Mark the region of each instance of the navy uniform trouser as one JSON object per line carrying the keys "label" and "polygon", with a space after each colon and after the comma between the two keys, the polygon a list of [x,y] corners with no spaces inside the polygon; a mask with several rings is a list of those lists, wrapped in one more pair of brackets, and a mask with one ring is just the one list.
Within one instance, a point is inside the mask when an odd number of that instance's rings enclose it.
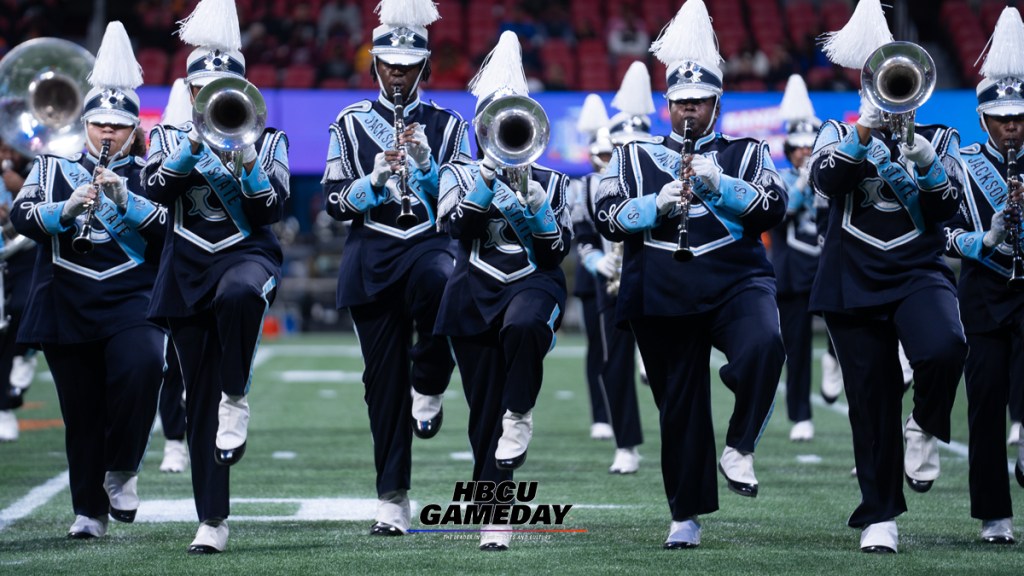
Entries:
{"label": "navy uniform trouser", "polygon": [[185,437],[186,429],[185,412],[183,400],[184,385],[183,385],[180,366],[174,346],[169,341],[166,347],[166,359],[164,376],[159,399],[159,410],[164,437],[169,440],[182,441]]}
{"label": "navy uniform trouser", "polygon": [[903,428],[902,401],[904,385],[898,350],[901,341],[914,372],[913,417],[923,430],[946,443],[950,438],[950,417],[967,351],[956,297],[949,289],[929,288],[913,293],[900,301],[879,309],[852,314],[825,312],[825,318],[841,368],[848,401],[858,479],[863,499],[849,519],[849,527],[861,528],[869,524],[891,520],[907,510],[903,489]]}
{"label": "navy uniform trouser", "polygon": [[600,315],[601,330],[602,366],[600,381],[602,392],[608,407],[611,425],[614,431],[616,446],[620,448],[629,448],[638,446],[643,443],[643,439],[636,391],[635,338],[630,330],[617,327],[614,322],[614,310],[610,309]]}
{"label": "navy uniform trouser", "polygon": [[587,346],[585,358],[585,372],[591,407],[592,423],[609,423],[609,409],[602,393],[599,379],[603,365],[602,335],[596,295],[580,296],[582,306],[584,327],[585,331]]}
{"label": "navy uniform trouser", "polygon": [[[1024,422],[1024,353],[1014,355],[1011,359],[1011,383],[1009,392],[1008,409],[1011,421],[1016,422]],[[1024,349],[1024,335],[1017,334],[1017,351]]]}
{"label": "navy uniform trouser", "polygon": [[109,508],[109,500],[103,485],[106,471],[140,471],[155,416],[163,363],[164,331],[155,325],[144,325],[125,330],[105,339],[76,344],[43,344],[43,351],[55,383],[65,427],[65,438],[73,508],[77,515],[106,518]]}
{"label": "navy uniform trouser", "polygon": [[224,519],[229,515],[229,467],[216,464],[214,458],[219,406],[222,392],[229,395],[248,395],[253,365],[265,315],[276,293],[274,277],[257,263],[243,262],[227,270],[216,287],[211,300],[196,314],[183,318],[168,318],[172,341],[175,347],[185,389],[187,433],[195,504],[200,521]]}
{"label": "navy uniform trouser", "polygon": [[491,330],[482,334],[466,337],[450,337],[469,407],[469,436],[474,458],[473,480],[498,482],[512,479],[512,470],[501,470],[496,467],[494,454],[503,430],[502,418],[506,411],[522,414],[532,410],[539,394],[543,378],[543,359],[554,343],[554,333],[561,311],[555,298],[542,290],[524,290],[516,295]]}
{"label": "navy uniform trouser", "polygon": [[350,307],[364,362],[364,399],[368,408],[376,471],[376,486],[379,497],[396,490],[409,490],[411,482],[411,447],[412,443],[411,388],[424,395],[441,395],[447,388],[455,366],[446,339],[432,334],[441,297],[453,267],[452,255],[441,251],[426,253],[414,263],[404,281],[378,297],[374,303]]}
{"label": "navy uniform trouser", "polygon": [[810,398],[812,374],[812,314],[808,313],[809,301],[809,293],[778,295],[777,300],[783,339],[786,351],[786,399],[789,421],[798,422],[812,419]]}
{"label": "navy uniform trouser", "polygon": [[662,470],[665,489],[673,519],[678,521],[717,510],[716,453],[711,408],[709,361],[712,347],[722,350],[728,360],[718,374],[736,397],[725,443],[742,452],[752,452],[770,416],[785,356],[774,295],[760,290],[745,290],[711,311],[682,317],[644,317],[632,320],[631,325],[647,370],[649,383],[659,412],[662,446]]}
{"label": "navy uniform trouser", "polygon": [[1024,354],[1021,339],[1023,325],[1018,321],[1015,326],[1008,326],[989,332],[967,334],[968,352],[965,367],[965,375],[968,404],[969,430],[969,486],[971,502],[971,516],[981,520],[994,520],[1012,517],[1013,513],[1004,439],[1006,434],[1005,413],[1012,387],[1013,365]]}

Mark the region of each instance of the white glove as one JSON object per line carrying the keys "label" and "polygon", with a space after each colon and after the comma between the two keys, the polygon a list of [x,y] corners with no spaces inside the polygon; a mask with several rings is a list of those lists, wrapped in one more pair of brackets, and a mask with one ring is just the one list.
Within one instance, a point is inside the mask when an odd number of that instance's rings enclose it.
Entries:
{"label": "white glove", "polygon": [[196,127],[195,123],[192,123],[189,131],[187,135],[190,142],[201,145],[204,141],[202,137]]}
{"label": "white glove", "polygon": [[991,220],[991,228],[985,234],[983,238],[983,243],[987,248],[992,248],[1004,242],[1007,235],[1006,223],[1005,222],[1006,214],[1005,210],[1001,210],[994,213]]}
{"label": "white glove", "polygon": [[480,162],[480,172],[485,181],[491,182],[496,178],[497,164],[487,156]]}
{"label": "white glove", "polygon": [[243,149],[241,154],[242,164],[248,164],[251,162],[255,162],[258,156],[257,152],[254,145],[250,145]]}
{"label": "white glove", "polygon": [[425,129],[423,125],[416,123],[412,140],[407,141],[406,146],[407,154],[413,166],[422,171],[428,170],[430,166],[431,153],[431,149],[425,133]]}
{"label": "white glove", "polygon": [[656,198],[656,205],[658,214],[663,215],[668,213],[680,202],[683,183],[678,180],[672,180],[661,188]]}
{"label": "white glove", "polygon": [[374,159],[374,166],[370,176],[371,185],[375,187],[383,187],[392,174],[391,164],[386,159],[384,152],[379,152]]}
{"label": "white glove", "polygon": [[614,255],[610,253],[606,253],[600,258],[599,258],[595,265],[596,271],[606,278],[612,278],[617,274],[620,264]]}
{"label": "white glove", "polygon": [[85,184],[75,189],[64,205],[61,216],[61,219],[69,221],[75,218],[86,210],[88,204],[96,199],[96,195],[95,191],[90,184]]}
{"label": "white glove", "polygon": [[883,125],[881,111],[866,98],[862,94],[859,112],[859,118],[856,123],[868,129],[880,129]]}
{"label": "white glove", "polygon": [[904,156],[915,164],[915,166],[923,170],[928,167],[935,161],[936,155],[934,148],[929,140],[926,138],[915,137],[912,146],[908,146],[904,143],[900,143],[899,147]]}
{"label": "white glove", "polygon": [[122,208],[126,206],[128,198],[128,192],[121,177],[120,177],[108,169],[104,169],[97,178],[96,182],[100,190],[118,206]]}
{"label": "white glove", "polygon": [[537,181],[530,180],[528,185],[527,192],[525,196],[525,202],[531,214],[537,214],[541,209],[547,200],[547,192]]}
{"label": "white glove", "polygon": [[798,190],[805,190],[809,183],[809,177],[810,173],[809,169],[806,165],[798,170],[798,177],[795,183],[795,188]]}
{"label": "white glove", "polygon": [[712,191],[717,192],[720,186],[721,169],[710,159],[704,155],[695,154],[691,160],[691,166],[696,175],[703,181],[705,186]]}

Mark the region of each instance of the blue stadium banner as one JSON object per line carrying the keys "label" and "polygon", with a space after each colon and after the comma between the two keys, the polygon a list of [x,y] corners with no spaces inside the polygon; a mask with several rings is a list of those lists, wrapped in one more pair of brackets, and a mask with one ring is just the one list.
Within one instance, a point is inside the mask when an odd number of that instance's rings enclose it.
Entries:
{"label": "blue stadium banner", "polygon": [[[289,136],[291,169],[294,175],[319,176],[323,172],[327,154],[328,126],[345,107],[361,99],[375,98],[378,92],[370,90],[277,90],[263,90],[268,112],[268,125],[285,130]],[[543,106],[552,124],[551,142],[539,163],[574,176],[589,172],[586,139],[574,129],[586,92],[548,92],[531,95]],[[768,140],[776,165],[786,166],[783,151],[784,132],[777,112],[782,93],[726,92],[717,129],[727,135],[746,136]],[[937,91],[918,112],[917,123],[942,123],[958,129],[965,144],[985,138],[978,121],[975,92],[967,90]],[[856,93],[815,92],[810,94],[818,117],[824,119],[837,118],[852,122],[856,119],[860,100]],[[169,87],[142,87],[138,91],[142,104],[143,127],[147,130],[158,121],[168,99]],[[424,91],[423,96],[457,112],[470,120],[477,100],[467,92]],[[653,133],[663,135],[670,131],[667,104],[660,95],[654,95],[658,111],[653,119]],[[614,93],[600,93],[611,115],[616,111],[609,107]]]}

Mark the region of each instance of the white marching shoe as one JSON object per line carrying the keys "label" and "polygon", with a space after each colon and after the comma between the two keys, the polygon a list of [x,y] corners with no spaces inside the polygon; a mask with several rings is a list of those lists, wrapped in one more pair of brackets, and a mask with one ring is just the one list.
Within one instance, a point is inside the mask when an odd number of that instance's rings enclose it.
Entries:
{"label": "white marching shoe", "polygon": [[1012,422],[1009,433],[1007,439],[1007,445],[1014,445],[1021,442],[1022,422]]}
{"label": "white marching shoe", "polygon": [[922,430],[911,414],[906,423],[905,432],[906,445],[904,457],[905,476],[908,486],[913,490],[920,493],[929,491],[940,472],[940,462],[937,441],[934,436]]}
{"label": "white marching shoe", "polygon": [[898,544],[898,535],[897,526],[895,521],[887,521],[868,525],[862,531],[860,545],[862,552],[869,553],[896,553]]}
{"label": "white marching shoe", "polygon": [[134,521],[140,502],[137,491],[138,476],[136,472],[120,471],[112,471],[106,473],[103,485],[110,502],[109,515],[120,522],[130,523]]}
{"label": "white marching shoe", "polygon": [[609,473],[616,474],[632,474],[638,472],[640,456],[636,447],[629,448],[620,448],[616,449],[613,462],[609,469]]}
{"label": "white marching shoe", "polygon": [[479,548],[482,551],[505,551],[509,549],[511,534],[508,530],[508,526],[487,524],[481,527],[481,536]]}
{"label": "white marching shoe", "polygon": [[14,356],[12,360],[12,365],[9,382],[19,396],[31,386],[34,379],[38,360],[37,356],[34,353],[26,357],[22,355]]}
{"label": "white marching shoe", "polygon": [[429,395],[421,394],[412,388],[412,408],[413,432],[418,438],[427,439],[434,437],[440,430],[443,420],[443,395]]}
{"label": "white marching shoe", "polygon": [[187,550],[189,554],[213,554],[222,552],[226,549],[229,533],[229,529],[226,519],[222,520],[208,520],[201,523],[194,539]]}
{"label": "white marching shoe", "polygon": [[1011,518],[1003,518],[1005,519],[987,520],[982,522],[981,539],[987,543],[998,544],[1014,544],[1013,527]]}
{"label": "white marching shoe", "polygon": [[159,468],[161,472],[177,473],[181,473],[188,467],[189,459],[187,448],[184,441],[180,440],[166,440],[165,445],[163,459]]}
{"label": "white marching shoe", "polygon": [[610,424],[601,422],[591,424],[590,433],[590,438],[596,440],[609,440],[614,438],[614,432]]}
{"label": "white marching shoe", "polygon": [[843,391],[844,384],[840,366],[837,359],[826,350],[821,359],[822,377],[821,390],[821,394],[824,400],[830,404],[836,401]]}
{"label": "white marching shoe", "polygon": [[247,396],[231,396],[223,393],[218,410],[218,427],[216,438],[214,456],[216,463],[229,466],[238,462],[245,453],[247,437],[247,431],[250,413]]}
{"label": "white marching shoe", "polygon": [[379,497],[377,512],[375,518],[375,523],[371,526],[370,535],[379,536],[402,536],[409,530],[411,523],[411,507],[406,490],[396,490],[385,494]]}
{"label": "white marching shoe", "polygon": [[754,453],[744,453],[726,445],[719,464],[719,469],[726,479],[728,488],[735,493],[747,497],[756,497],[758,493],[758,482],[755,476],[753,466]]}
{"label": "white marching shoe", "polygon": [[794,424],[790,432],[789,439],[794,442],[809,441],[813,439],[814,435],[814,430],[813,423],[809,420],[804,420]]}
{"label": "white marching shoe", "polygon": [[17,419],[14,410],[0,410],[0,442],[11,442],[16,441],[19,437],[19,428]]}
{"label": "white marching shoe", "polygon": [[697,516],[695,516],[683,521],[674,521],[671,523],[668,537],[662,547],[671,550],[693,548],[699,546],[701,537],[701,525]]}
{"label": "white marching shoe", "polygon": [[532,437],[532,410],[522,414],[515,413],[507,409],[502,419],[503,434],[498,441],[495,453],[496,465],[498,469],[513,470],[519,468],[525,462],[529,443]]}
{"label": "white marching shoe", "polygon": [[69,529],[67,536],[68,539],[90,539],[103,537],[107,531],[107,517],[97,518],[92,518],[81,515],[77,515],[75,521]]}

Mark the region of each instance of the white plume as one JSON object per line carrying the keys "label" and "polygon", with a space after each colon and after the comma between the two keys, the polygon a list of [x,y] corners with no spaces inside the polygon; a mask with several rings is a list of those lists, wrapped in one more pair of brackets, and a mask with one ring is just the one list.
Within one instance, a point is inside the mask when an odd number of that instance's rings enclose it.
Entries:
{"label": "white plume", "polygon": [[586,97],[579,116],[576,127],[578,131],[585,134],[592,135],[602,128],[607,126],[608,122],[608,118],[606,109],[602,99],[599,95],[591,93]]}
{"label": "white plume", "polygon": [[987,52],[983,50],[983,56],[979,56],[979,60],[984,56],[984,61],[981,68],[981,74],[987,78],[998,78],[1008,76],[1024,76],[1024,23],[1018,10],[1012,7],[1007,7],[1002,12],[997,22],[993,33],[986,46]]}
{"label": "white plume", "polygon": [[521,48],[517,35],[510,31],[505,31],[501,35],[497,44],[484,60],[480,70],[469,84],[470,93],[479,98],[489,96],[500,89],[507,88],[519,95],[528,95],[529,90],[522,62]]}
{"label": "white plume", "polygon": [[431,0],[381,0],[375,9],[379,16],[382,24],[394,27],[412,27],[417,26],[426,27],[441,18],[436,4]]}
{"label": "white plume", "polygon": [[847,24],[839,31],[825,33],[822,38],[823,50],[832,63],[848,68],[860,69],[872,52],[881,46],[893,41],[893,37],[887,24],[880,0],[860,0]]}
{"label": "white plume", "polygon": [[659,38],[652,43],[650,50],[663,64],[670,65],[681,60],[693,60],[700,63],[718,65],[722,60],[717,48],[718,44],[709,14],[703,0],[687,0],[670,23],[663,30]]}
{"label": "white plume", "polygon": [[192,46],[231,51],[241,51],[241,42],[239,24],[236,7],[234,0],[201,0],[191,15],[179,22],[180,26],[177,33],[183,42]]}
{"label": "white plume", "polygon": [[96,57],[93,69],[87,79],[92,86],[103,88],[134,89],[143,83],[141,67],[135,57],[129,37],[121,21],[113,21],[108,24]]}
{"label": "white plume", "polygon": [[611,106],[621,111],[636,115],[646,115],[653,114],[656,110],[652,95],[650,74],[645,64],[639,61],[634,61],[627,70],[624,76],[619,90],[611,102]]}
{"label": "white plume", "polygon": [[815,117],[815,113],[812,102],[809,97],[806,85],[802,77],[797,74],[793,74],[788,79],[782,101],[780,105],[779,114],[783,121],[793,121]]}
{"label": "white plume", "polygon": [[174,81],[169,95],[168,102],[163,113],[161,124],[175,126],[179,126],[192,119],[192,105],[188,89],[183,79],[179,78]]}

